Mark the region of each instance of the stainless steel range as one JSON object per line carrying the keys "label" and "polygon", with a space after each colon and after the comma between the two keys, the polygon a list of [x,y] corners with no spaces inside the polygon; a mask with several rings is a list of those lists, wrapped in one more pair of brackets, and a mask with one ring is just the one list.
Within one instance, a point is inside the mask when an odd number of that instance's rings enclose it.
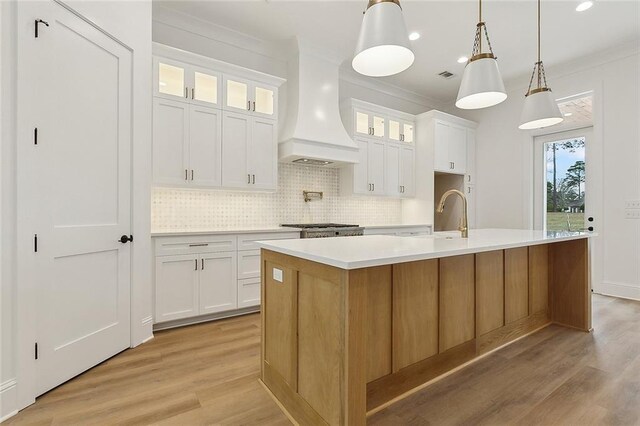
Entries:
{"label": "stainless steel range", "polygon": [[283,227],[288,227],[301,228],[300,238],[320,238],[344,236],[359,236],[363,235],[364,228],[357,225],[353,225],[329,223],[323,223],[319,224],[282,224]]}

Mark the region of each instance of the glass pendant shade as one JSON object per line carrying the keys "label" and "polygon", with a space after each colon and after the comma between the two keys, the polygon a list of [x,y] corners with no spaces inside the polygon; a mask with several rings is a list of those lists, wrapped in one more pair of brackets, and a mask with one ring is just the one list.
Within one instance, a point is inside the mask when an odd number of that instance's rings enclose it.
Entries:
{"label": "glass pendant shade", "polygon": [[471,58],[464,70],[455,106],[462,109],[478,109],[493,106],[502,102],[508,97],[501,77],[496,59],[491,55],[484,55],[478,59]]}
{"label": "glass pendant shade", "polygon": [[378,77],[393,75],[404,71],[413,64],[415,57],[411,47],[401,9],[397,1],[387,1],[371,0],[364,16],[354,58],[352,64],[353,69],[359,73],[367,76]]}
{"label": "glass pendant shade", "polygon": [[551,92],[548,88],[543,88],[538,91],[534,90],[526,96],[520,122],[519,129],[526,130],[542,128],[558,124],[564,120],[559,108]]}

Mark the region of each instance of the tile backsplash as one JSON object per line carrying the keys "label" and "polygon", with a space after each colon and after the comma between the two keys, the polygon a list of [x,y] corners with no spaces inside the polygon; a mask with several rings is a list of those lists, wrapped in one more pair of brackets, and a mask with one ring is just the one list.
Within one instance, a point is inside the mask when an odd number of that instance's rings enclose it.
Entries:
{"label": "tile backsplash", "polygon": [[[336,169],[280,163],[278,174],[278,187],[276,193],[164,188],[154,188],[152,192],[152,232],[159,232],[227,228],[246,228],[278,226],[283,223],[333,222],[366,225],[396,224],[401,222],[401,199],[339,195],[339,171]],[[304,203],[302,190],[324,191],[324,199]]]}

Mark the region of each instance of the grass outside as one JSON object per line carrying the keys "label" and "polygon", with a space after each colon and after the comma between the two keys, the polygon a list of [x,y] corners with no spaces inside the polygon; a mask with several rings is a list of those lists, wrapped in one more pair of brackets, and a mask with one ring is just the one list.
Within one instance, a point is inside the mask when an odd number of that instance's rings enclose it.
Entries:
{"label": "grass outside", "polygon": [[584,222],[584,213],[575,213],[553,212],[547,212],[547,230],[552,231],[568,231],[566,230],[575,231],[584,230],[585,227]]}

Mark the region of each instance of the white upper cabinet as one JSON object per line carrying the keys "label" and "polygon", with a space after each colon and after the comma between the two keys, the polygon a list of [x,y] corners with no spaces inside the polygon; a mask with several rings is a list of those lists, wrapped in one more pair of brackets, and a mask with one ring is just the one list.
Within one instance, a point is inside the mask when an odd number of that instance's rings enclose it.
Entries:
{"label": "white upper cabinet", "polygon": [[439,120],[436,120],[434,131],[434,167],[435,171],[457,174],[466,174],[467,152],[467,129],[461,126]]}
{"label": "white upper cabinet", "polygon": [[182,185],[187,184],[189,164],[189,104],[162,98],[153,98],[153,115],[154,119],[153,134],[153,180],[155,184],[172,185]]}
{"label": "white upper cabinet", "polygon": [[251,115],[260,116],[273,119],[277,118],[277,87],[264,84],[242,78],[229,75],[224,75],[224,100],[223,109]]}
{"label": "white upper cabinet", "polygon": [[404,145],[397,143],[390,143],[386,145],[385,160],[385,187],[387,195],[399,197],[413,197],[415,194],[415,151],[413,147]]}
{"label": "white upper cabinet", "polygon": [[214,107],[220,105],[220,99],[219,95],[220,91],[221,77],[220,73],[200,67],[167,58],[157,57],[154,60],[154,90],[155,96],[176,100],[181,100],[187,102],[204,106]]}
{"label": "white upper cabinet", "polygon": [[154,80],[153,181],[154,185],[192,187],[263,190],[274,191],[277,186],[278,87],[283,83],[283,79],[154,43]]}
{"label": "white upper cabinet", "polygon": [[341,111],[345,127],[359,147],[359,163],[341,168],[341,192],[348,194],[376,195],[398,197],[412,197],[415,193],[415,151],[413,146],[415,119],[412,115],[354,99],[348,99],[341,104]]}
{"label": "white upper cabinet", "polygon": [[269,120],[244,114],[231,112],[223,112],[223,135],[224,145],[228,149],[223,149],[222,172],[222,186],[229,187],[262,190],[274,190],[277,186],[277,128],[275,120]]}

